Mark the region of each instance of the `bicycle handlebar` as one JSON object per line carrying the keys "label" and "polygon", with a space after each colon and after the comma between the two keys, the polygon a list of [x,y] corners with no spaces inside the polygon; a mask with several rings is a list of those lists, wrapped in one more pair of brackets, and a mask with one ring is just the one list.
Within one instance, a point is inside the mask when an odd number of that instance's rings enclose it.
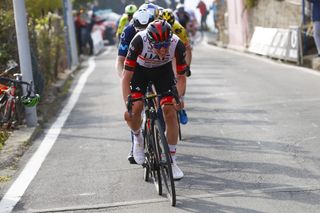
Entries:
{"label": "bicycle handlebar", "polygon": [[174,98],[177,104],[179,104],[181,103],[180,100],[176,86],[173,86],[170,90],[162,94],[150,94],[143,97],[137,98],[132,98],[132,95],[130,94],[128,95],[126,105],[128,113],[131,114],[132,110],[132,106],[134,102],[142,100],[148,100],[153,99],[157,97],[161,97],[169,95],[172,95]]}
{"label": "bicycle handlebar", "polygon": [[23,81],[9,78],[8,77],[4,77],[0,76],[0,80],[5,80],[3,81],[9,82],[14,84],[25,85],[27,86],[27,93],[26,97],[29,97],[31,95],[32,89],[32,81],[28,82]]}

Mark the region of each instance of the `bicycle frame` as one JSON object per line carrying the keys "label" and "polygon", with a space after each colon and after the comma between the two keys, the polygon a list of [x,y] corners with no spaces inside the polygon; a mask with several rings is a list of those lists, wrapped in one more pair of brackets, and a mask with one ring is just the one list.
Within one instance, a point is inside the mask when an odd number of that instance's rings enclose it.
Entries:
{"label": "bicycle frame", "polygon": [[[1,126],[5,124],[4,128],[8,129],[14,127],[18,124],[18,125],[22,123],[22,118],[23,108],[18,104],[21,99],[22,95],[22,85],[26,85],[27,87],[26,92],[27,90],[27,96],[30,96],[32,90],[31,83],[25,82],[21,80],[21,74],[15,74],[15,79],[0,76],[1,80],[9,83],[9,85],[0,84],[0,107],[1,111],[0,120]],[[17,88],[19,87],[20,89]],[[20,92],[17,91],[19,90]]]}
{"label": "bicycle frame", "polygon": [[[160,196],[162,193],[162,179],[167,191],[167,196],[170,201],[172,206],[176,206],[176,196],[171,164],[172,160],[168,145],[167,140],[161,125],[159,119],[157,111],[157,98],[162,96],[159,94],[152,93],[148,94],[144,97],[133,99],[130,94],[128,97],[127,108],[130,115],[132,108],[132,103],[136,101],[143,101],[145,109],[144,137],[145,144],[146,160],[144,164],[145,171],[144,176],[145,181],[148,181],[149,173],[151,174],[158,193]],[[174,87],[172,91],[168,91],[168,94],[173,95],[179,104],[179,100],[177,97],[176,88]]]}
{"label": "bicycle frame", "polygon": [[14,115],[16,112],[16,107],[17,99],[18,97],[16,96],[17,86],[15,86],[12,82],[12,85],[10,86],[2,87],[1,90],[2,95],[1,100],[1,107],[4,107],[4,109],[1,120],[1,124],[7,123],[8,125],[7,129],[9,127],[10,127],[12,122],[14,122]]}

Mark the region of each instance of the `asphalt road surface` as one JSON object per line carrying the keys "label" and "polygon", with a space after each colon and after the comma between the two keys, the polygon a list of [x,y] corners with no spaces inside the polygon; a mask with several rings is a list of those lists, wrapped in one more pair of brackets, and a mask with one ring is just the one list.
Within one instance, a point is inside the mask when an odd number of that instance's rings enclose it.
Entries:
{"label": "asphalt road surface", "polygon": [[[188,80],[186,107],[190,122],[182,127],[183,140],[177,148],[178,164],[186,176],[181,181],[176,182],[177,206],[171,207],[165,196],[157,196],[153,183],[146,183],[143,179],[143,170],[141,166],[130,165],[127,160],[130,144],[130,132],[123,119],[124,105],[121,96],[120,82],[114,67],[116,52],[114,48],[92,59],[77,76],[71,90],[78,94],[70,97],[74,100],[73,105],[66,101],[65,106],[70,110],[65,110],[47,133],[38,138],[23,158],[18,172],[21,173],[40,145],[47,143],[47,155],[37,158],[37,162],[43,159],[38,171],[33,171],[34,176],[29,177],[30,184],[23,186],[17,185],[17,191],[25,186],[13,207],[14,212],[159,212],[222,212],[260,213],[265,212],[320,212],[320,162],[319,158],[320,118],[320,75],[314,71],[287,65],[261,58],[218,48],[201,43],[193,51],[192,75]],[[77,82],[82,82],[83,88],[76,87]],[[22,178],[21,185],[29,181]]]}

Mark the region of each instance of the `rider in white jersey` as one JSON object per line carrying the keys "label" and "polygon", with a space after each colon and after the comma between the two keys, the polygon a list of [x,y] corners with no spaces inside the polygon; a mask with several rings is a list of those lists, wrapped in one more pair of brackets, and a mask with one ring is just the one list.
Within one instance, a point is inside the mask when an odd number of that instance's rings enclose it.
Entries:
{"label": "rider in white jersey", "polygon": [[[178,37],[172,35],[171,27],[165,20],[156,20],[148,25],[146,30],[138,33],[133,39],[130,45],[128,53],[125,60],[125,64],[122,81],[122,91],[125,104],[130,93],[134,99],[143,96],[146,92],[148,84],[151,80],[158,94],[164,94],[171,89],[176,83],[171,61],[175,56],[177,69],[177,78],[186,78],[185,73],[189,68],[185,61],[185,47]],[[173,163],[172,162],[173,179],[181,179],[184,175],[176,163],[176,147],[178,140],[178,124],[176,110],[181,109],[181,105],[176,103],[172,95],[164,95],[160,100],[166,127],[166,135]],[[135,161],[139,164],[143,164],[145,158],[144,153],[144,141],[141,126],[141,113],[143,109],[143,101],[137,101],[132,107],[132,113],[125,112],[124,117],[134,136],[134,141],[133,154]]]}

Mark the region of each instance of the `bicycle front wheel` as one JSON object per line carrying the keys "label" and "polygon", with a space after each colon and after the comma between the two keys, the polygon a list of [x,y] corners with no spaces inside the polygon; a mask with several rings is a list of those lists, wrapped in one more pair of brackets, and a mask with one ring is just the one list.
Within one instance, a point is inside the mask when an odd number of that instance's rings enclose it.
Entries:
{"label": "bicycle front wheel", "polygon": [[162,179],[166,189],[167,189],[167,196],[170,201],[172,206],[176,206],[176,194],[174,181],[172,172],[172,168],[171,163],[172,161],[166,137],[165,136],[159,121],[155,119],[154,130],[155,144],[158,156],[159,156],[160,162],[160,167]]}
{"label": "bicycle front wheel", "polygon": [[150,129],[146,126],[150,123],[146,122],[144,132],[145,133],[144,138],[144,145],[145,149],[146,161],[144,167],[144,179],[145,181],[149,181],[149,174],[150,174],[156,189],[159,195],[162,195],[162,185],[161,181],[160,164],[160,160],[157,155],[156,152],[154,138],[153,139]]}

